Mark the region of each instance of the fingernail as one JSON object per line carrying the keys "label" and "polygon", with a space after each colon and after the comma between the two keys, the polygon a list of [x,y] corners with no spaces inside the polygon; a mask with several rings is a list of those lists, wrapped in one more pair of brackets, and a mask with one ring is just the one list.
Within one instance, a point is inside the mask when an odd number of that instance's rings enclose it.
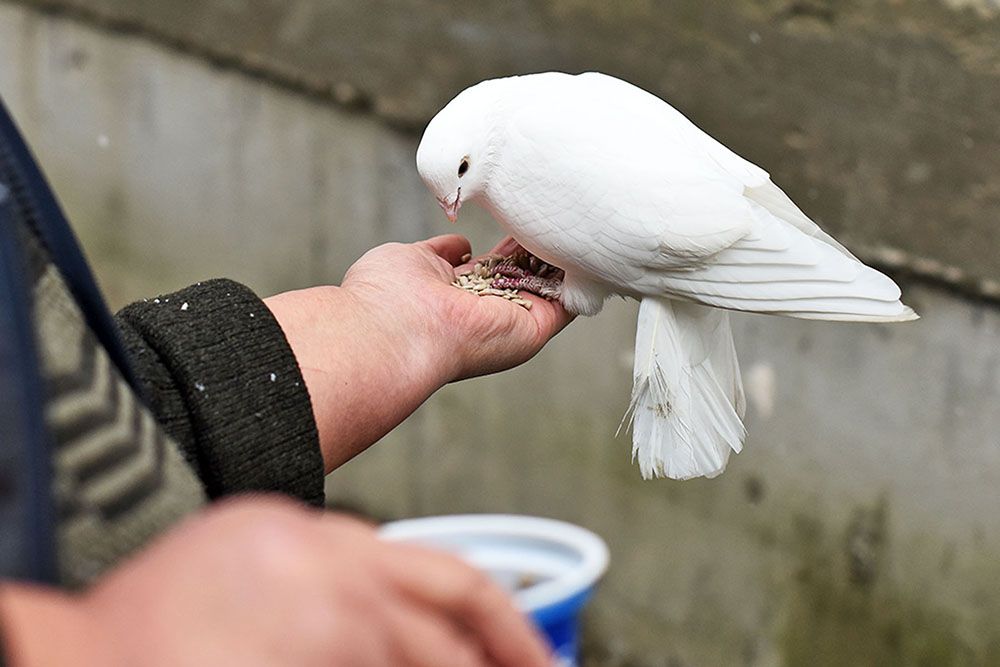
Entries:
{"label": "fingernail", "polygon": [[463,263],[470,261],[472,256],[471,253],[466,253],[461,257],[460,261]]}

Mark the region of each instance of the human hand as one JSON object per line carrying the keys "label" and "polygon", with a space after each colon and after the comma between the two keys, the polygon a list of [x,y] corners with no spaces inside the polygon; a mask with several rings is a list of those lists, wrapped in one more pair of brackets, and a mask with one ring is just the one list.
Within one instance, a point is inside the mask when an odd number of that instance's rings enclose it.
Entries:
{"label": "human hand", "polygon": [[[524,293],[520,296],[533,302],[530,311],[498,297],[482,297],[454,288],[451,284],[457,274],[469,271],[476,260],[463,261],[471,252],[469,241],[460,235],[450,234],[411,244],[390,243],[374,248],[361,257],[346,273],[342,286],[367,308],[381,312],[384,325],[394,331],[397,338],[414,340],[424,354],[433,356],[449,381],[506,370],[527,361],[572,319],[559,303]],[[507,255],[518,245],[508,236],[488,254]]]}
{"label": "human hand", "polygon": [[[456,273],[470,268],[461,261],[471,250],[468,240],[458,235],[447,235],[412,244],[389,243],[370,250],[349,269],[340,287],[328,286],[283,293],[264,300],[285,333],[298,362],[311,397],[326,470],[331,471],[386,434],[446,382],[511,368],[529,359],[572,319],[559,304],[525,293],[534,306],[529,310],[499,297],[475,295],[451,286]],[[494,254],[509,253],[514,243],[509,238],[492,250]]]}
{"label": "human hand", "polygon": [[[304,509],[285,500],[259,498],[226,502],[182,524],[135,558],[110,574],[75,603],[84,631],[75,633],[77,646],[59,646],[75,655],[72,664],[129,665],[353,666],[360,667],[547,667],[551,660],[540,638],[503,591],[481,573],[449,555],[411,545],[383,542],[371,527],[348,518]],[[33,624],[10,614],[11,604],[5,604],[5,629],[14,630],[14,653],[27,665],[44,656],[23,640],[22,629],[59,644],[64,633],[53,634],[40,617]]]}

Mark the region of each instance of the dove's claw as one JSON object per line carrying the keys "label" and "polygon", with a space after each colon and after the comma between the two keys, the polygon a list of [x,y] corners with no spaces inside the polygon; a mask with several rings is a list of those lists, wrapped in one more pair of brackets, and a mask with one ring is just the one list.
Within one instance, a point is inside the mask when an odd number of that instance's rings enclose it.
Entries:
{"label": "dove's claw", "polygon": [[[555,300],[559,298],[564,273],[561,269],[546,263],[519,245],[509,255],[488,255],[480,259],[474,268],[473,273],[488,280],[489,289],[502,291],[509,290],[526,291],[550,300]],[[491,293],[483,290],[483,294]]]}
{"label": "dove's claw", "polygon": [[550,265],[519,246],[509,255],[497,259],[489,269],[495,277],[491,285],[494,289],[511,289],[529,292],[547,299],[555,299],[559,297],[563,276],[562,270]]}
{"label": "dove's claw", "polygon": [[562,274],[560,270],[557,276],[551,277],[544,277],[527,274],[521,277],[508,277],[502,276],[494,279],[491,286],[495,289],[512,289],[529,292],[549,300],[558,299],[562,284]]}
{"label": "dove's claw", "polygon": [[492,268],[493,274],[500,277],[513,278],[523,278],[531,275],[528,270],[522,268],[516,264],[513,258],[504,258]]}

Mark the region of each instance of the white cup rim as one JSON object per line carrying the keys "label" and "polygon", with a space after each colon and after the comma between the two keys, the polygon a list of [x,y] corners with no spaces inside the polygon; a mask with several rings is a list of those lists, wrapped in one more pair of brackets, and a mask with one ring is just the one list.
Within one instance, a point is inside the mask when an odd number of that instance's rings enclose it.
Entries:
{"label": "white cup rim", "polygon": [[539,539],[556,543],[573,551],[580,556],[580,562],[562,575],[513,593],[515,600],[521,610],[530,613],[563,602],[591,588],[606,571],[609,559],[608,547],[602,539],[591,531],[567,522],[543,517],[508,514],[461,514],[406,519],[384,524],[379,531],[383,538],[396,541],[431,542],[435,536],[461,535],[465,537],[486,536],[504,536]]}

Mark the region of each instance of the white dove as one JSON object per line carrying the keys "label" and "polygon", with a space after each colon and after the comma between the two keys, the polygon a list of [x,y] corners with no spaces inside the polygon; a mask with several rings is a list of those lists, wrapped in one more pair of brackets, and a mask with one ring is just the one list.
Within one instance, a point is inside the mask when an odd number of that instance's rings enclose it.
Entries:
{"label": "white dove", "polygon": [[[461,92],[428,124],[416,154],[418,172],[453,223],[465,201],[480,204],[531,254],[564,270],[564,280],[549,290],[570,313],[595,315],[611,293],[640,299],[634,365],[634,384],[629,408],[633,429],[633,454],[644,478],[659,476],[681,479],[721,474],[732,451],[741,451],[746,432],[743,423],[745,400],[727,309],[811,319],[877,322],[911,321],[918,316],[900,301],[900,289],[891,279],[862,263],[812,221],[770,180],[768,173],[723,146],[658,97],[628,83],[600,73],[568,74],[551,72],[484,81]],[[503,278],[504,286],[538,287],[539,278]]]}

